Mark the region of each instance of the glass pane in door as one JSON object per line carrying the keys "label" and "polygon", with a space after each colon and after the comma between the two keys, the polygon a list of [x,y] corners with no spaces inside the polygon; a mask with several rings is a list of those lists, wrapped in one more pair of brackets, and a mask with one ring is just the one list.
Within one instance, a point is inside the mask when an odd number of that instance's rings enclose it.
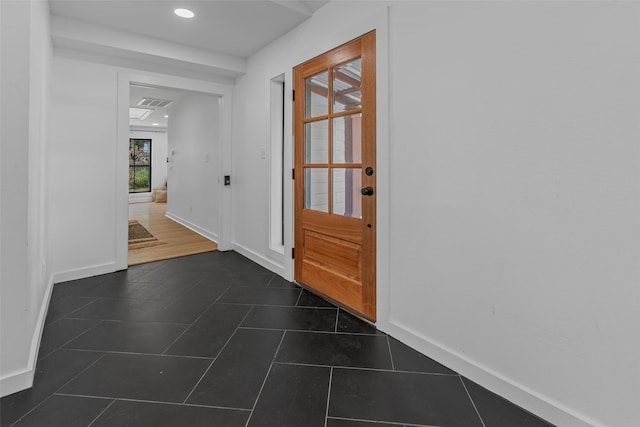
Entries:
{"label": "glass pane in door", "polygon": [[317,117],[329,114],[328,113],[328,71],[326,71],[305,79],[305,118]]}
{"label": "glass pane in door", "polygon": [[356,218],[362,218],[362,197],[361,193],[362,181],[361,168],[335,168],[332,175],[333,182],[332,191],[332,208],[333,214]]}
{"label": "glass pane in door", "polygon": [[305,168],[305,175],[304,179],[305,187],[305,209],[314,210],[324,212],[328,212],[328,168]]}
{"label": "glass pane in door", "polygon": [[317,122],[305,123],[305,164],[324,164],[328,163],[328,120],[322,120]]}
{"label": "glass pane in door", "polygon": [[359,58],[348,63],[338,66],[333,69],[333,112],[335,113],[360,108],[362,104],[361,83],[361,60]]}
{"label": "glass pane in door", "polygon": [[361,120],[362,116],[359,112],[358,114],[340,117],[333,119],[333,163],[361,163],[362,154],[361,139]]}

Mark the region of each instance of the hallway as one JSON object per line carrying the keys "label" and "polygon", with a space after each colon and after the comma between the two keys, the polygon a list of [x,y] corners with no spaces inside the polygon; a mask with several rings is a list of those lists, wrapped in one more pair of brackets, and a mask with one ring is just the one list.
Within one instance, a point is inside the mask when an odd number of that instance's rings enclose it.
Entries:
{"label": "hallway", "polygon": [[357,427],[424,426],[457,427],[549,427],[547,423],[530,414],[352,316],[234,252],[217,251],[132,267],[125,271],[55,285],[41,344],[34,388],[1,399],[1,426],[230,426]]}
{"label": "hallway", "polygon": [[176,222],[166,217],[167,203],[159,203],[147,202],[145,203],[132,203],[128,204],[129,220],[136,220],[146,228],[162,244],[153,246],[128,250],[128,266],[179,257],[217,250],[217,244]]}

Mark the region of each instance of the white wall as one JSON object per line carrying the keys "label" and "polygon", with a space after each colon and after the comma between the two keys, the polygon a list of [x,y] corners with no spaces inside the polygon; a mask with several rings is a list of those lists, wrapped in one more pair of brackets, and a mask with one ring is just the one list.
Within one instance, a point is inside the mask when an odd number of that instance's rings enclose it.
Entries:
{"label": "white wall", "polygon": [[[167,134],[166,130],[155,131],[130,130],[130,138],[145,139],[152,139],[152,167],[151,188],[164,188],[167,180],[167,167],[168,147]],[[152,200],[152,193],[129,193],[129,202],[147,202]]]}
{"label": "white wall", "polygon": [[44,189],[44,158],[47,147],[47,117],[49,105],[49,72],[51,52],[48,3],[43,1],[1,1],[0,6],[1,36],[1,124],[1,165],[0,282],[0,395],[4,396],[31,386],[35,369],[36,357],[51,287],[51,281],[46,260],[47,251],[46,200]]}
{"label": "white wall", "polygon": [[217,241],[220,225],[219,205],[220,187],[220,98],[210,95],[193,93],[185,97],[172,107],[168,128],[169,148],[168,183],[168,198],[167,215],[210,239]]}
{"label": "white wall", "polygon": [[[124,212],[123,226],[119,228],[117,224],[121,220],[118,203],[122,196],[127,197],[126,183],[127,163],[125,158],[122,182],[125,187],[119,187],[117,157],[121,153],[118,148],[118,84],[120,74],[134,73],[181,81],[179,77],[168,74],[160,74],[137,71],[137,64],[132,61],[128,68],[121,65],[110,65],[110,59],[94,55],[84,60],[82,53],[54,50],[52,65],[52,103],[49,151],[47,158],[48,178],[47,183],[50,196],[50,221],[52,254],[51,266],[56,282],[110,272],[122,268],[115,258],[119,249],[118,230],[122,227],[125,231],[124,249],[126,266],[126,208]],[[124,138],[129,137],[128,118],[125,111],[125,121],[127,128]],[[215,77],[210,75],[210,81],[203,85],[211,85]],[[127,149],[121,154],[126,156]],[[123,94],[123,100],[129,96]]]}
{"label": "white wall", "polygon": [[[637,405],[640,394],[640,143],[640,4],[614,2],[389,2],[389,20],[376,18],[385,13],[383,2],[333,2],[317,12],[311,19],[249,59],[246,75],[237,79],[234,133],[234,237],[236,246],[263,260],[268,259],[268,165],[258,157],[259,147],[269,146],[269,80],[284,71],[290,89],[292,67],[353,37],[354,28],[367,31],[361,20],[379,28],[379,58],[389,58],[378,67],[378,91],[388,88],[389,104],[379,97],[379,120],[378,195],[379,211],[389,210],[378,223],[379,240],[378,279],[378,325],[407,343],[556,424],[564,426],[640,426]],[[291,135],[287,131],[287,163],[291,165]],[[291,103],[287,103],[287,129],[291,129]],[[287,195],[288,216],[292,211],[291,196]]]}
{"label": "white wall", "polygon": [[57,282],[82,274],[83,270],[103,273],[114,269],[115,238],[115,220],[114,199],[116,191],[116,133],[117,69],[92,63],[66,59],[54,56],[52,71],[52,104],[49,154],[48,158],[50,206],[51,243],[53,249],[51,262],[54,273],[59,276]]}

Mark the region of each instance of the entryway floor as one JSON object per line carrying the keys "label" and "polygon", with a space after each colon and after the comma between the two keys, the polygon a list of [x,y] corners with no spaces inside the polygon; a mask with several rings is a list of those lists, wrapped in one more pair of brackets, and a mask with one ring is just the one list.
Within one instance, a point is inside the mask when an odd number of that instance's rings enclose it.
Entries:
{"label": "entryway floor", "polygon": [[129,220],[136,220],[146,228],[161,243],[160,245],[128,250],[128,266],[157,261],[217,250],[217,244],[211,241],[176,222],[166,217],[167,203],[135,203],[129,204]]}
{"label": "entryway floor", "polygon": [[124,271],[55,285],[44,330],[33,388],[1,399],[1,426],[198,426],[385,427],[396,426],[487,427],[549,427],[547,423],[307,291],[287,281],[234,252],[212,252],[136,266]]}

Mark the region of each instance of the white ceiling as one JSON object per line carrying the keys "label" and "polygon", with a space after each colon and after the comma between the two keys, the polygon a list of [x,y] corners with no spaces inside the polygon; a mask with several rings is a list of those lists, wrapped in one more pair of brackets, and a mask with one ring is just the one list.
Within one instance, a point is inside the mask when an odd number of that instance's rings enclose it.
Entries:
{"label": "white ceiling", "polygon": [[[134,85],[130,85],[130,107],[139,108],[147,108],[154,111],[143,120],[130,119],[130,126],[139,128],[142,127],[166,129],[171,115],[171,109],[191,92],[175,89],[155,87],[149,87]],[[151,98],[175,101],[168,108],[140,107],[138,104],[142,98]],[[169,114],[169,118],[163,117]],[[153,123],[159,124],[155,127]]]}
{"label": "white ceiling", "polygon": [[[309,17],[330,0],[131,0],[49,0],[51,13],[55,17],[60,17],[121,31],[132,33],[199,49],[246,58],[277,38],[289,31]],[[191,9],[197,15],[192,19],[185,19],[175,16],[173,10],[178,7]]]}

